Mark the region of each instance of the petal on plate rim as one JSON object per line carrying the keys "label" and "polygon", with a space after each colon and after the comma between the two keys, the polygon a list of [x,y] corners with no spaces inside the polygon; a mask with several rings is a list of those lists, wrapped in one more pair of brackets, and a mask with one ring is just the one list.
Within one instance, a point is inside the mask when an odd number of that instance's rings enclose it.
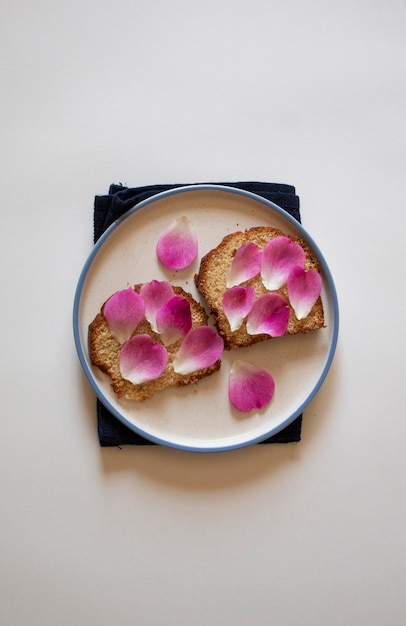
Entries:
{"label": "petal on plate rim", "polygon": [[165,369],[168,359],[168,353],[165,347],[161,344],[154,342],[147,333],[132,336],[121,348],[119,358],[119,365],[121,374],[123,378],[136,385],[152,381],[159,377]]}
{"label": "petal on plate rim", "polygon": [[297,266],[304,267],[305,263],[305,253],[302,247],[297,243],[285,236],[279,236],[272,239],[267,243],[262,252],[261,265],[261,279],[266,289],[273,291],[282,287],[287,281],[289,275],[293,268]]}
{"label": "petal on plate rim", "polygon": [[196,258],[198,253],[198,241],[195,229],[193,223],[187,216],[183,215],[175,219],[169,227],[160,236],[156,245],[156,251],[159,261],[166,267],[170,269],[184,269],[190,266]]}
{"label": "petal on plate rim", "polygon": [[286,300],[280,294],[268,292],[264,294],[257,299],[248,315],[246,327],[248,334],[252,335],[263,334],[267,334],[273,337],[283,336],[287,330],[289,319],[290,309]]}
{"label": "petal on plate rim", "polygon": [[252,308],[256,297],[256,293],[254,287],[250,286],[244,287],[239,285],[235,285],[225,291],[222,301],[222,305],[223,311],[230,325],[231,332],[238,330],[241,326],[245,317],[248,315]]}
{"label": "petal on plate rim", "polygon": [[255,409],[259,410],[266,406],[271,400],[274,394],[275,388],[275,383],[273,377],[269,372],[250,362],[237,359],[232,363],[230,370],[228,389],[230,403],[241,412],[249,412]]}
{"label": "petal on plate rim", "polygon": [[309,314],[320,295],[322,286],[322,278],[318,271],[314,269],[305,270],[297,266],[291,273],[288,279],[287,285],[289,300],[292,307],[298,320],[306,318]]}
{"label": "petal on plate rim", "polygon": [[137,327],[144,315],[144,302],[140,295],[130,288],[119,291],[112,295],[105,303],[103,307],[103,315],[106,320],[112,334],[121,344],[128,340]]}
{"label": "petal on plate rim", "polygon": [[216,363],[222,355],[224,347],[224,343],[222,339],[215,330],[207,326],[199,326],[192,329],[186,336],[182,342],[176,355],[173,362],[174,371],[179,374],[186,375],[210,367]]}

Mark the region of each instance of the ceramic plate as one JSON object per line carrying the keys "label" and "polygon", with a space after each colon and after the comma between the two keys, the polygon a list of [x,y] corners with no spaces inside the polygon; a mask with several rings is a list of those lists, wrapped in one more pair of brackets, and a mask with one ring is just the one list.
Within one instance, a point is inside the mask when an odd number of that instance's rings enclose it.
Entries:
{"label": "ceramic plate", "polygon": [[[200,451],[217,451],[243,447],[263,440],[283,429],[297,417],[314,397],[326,377],[334,355],[338,331],[338,310],[336,293],[331,273],[319,248],[302,226],[280,207],[252,193],[216,185],[194,185],[161,193],[131,209],[105,232],[90,254],[79,279],[74,304],[74,335],[80,362],[91,385],[101,402],[126,426],[153,442],[181,449]],[[90,362],[87,344],[88,326],[109,296],[136,283],[148,282],[153,279],[166,280],[181,286],[200,301],[193,278],[198,269],[199,259],[219,243],[224,236],[234,231],[260,225],[269,225],[304,239],[319,259],[323,281],[322,297],[325,313],[326,328],[313,333],[271,339],[251,347],[224,352],[220,371],[194,385],[164,390],[142,403],[119,400],[111,388],[110,379]],[[248,360],[268,370],[275,378],[275,394],[269,405],[261,411],[243,414],[233,409],[228,400],[228,379],[231,363],[236,358]],[[180,271],[165,270],[156,259],[155,244],[165,228],[181,215],[188,215],[195,227],[199,242],[199,257],[189,269]]]}

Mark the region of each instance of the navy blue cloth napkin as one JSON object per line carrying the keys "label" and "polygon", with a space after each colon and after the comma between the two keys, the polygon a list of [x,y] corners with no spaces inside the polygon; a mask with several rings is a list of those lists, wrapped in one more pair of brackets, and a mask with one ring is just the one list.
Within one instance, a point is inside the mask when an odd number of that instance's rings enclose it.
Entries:
{"label": "navy blue cloth napkin", "polygon": [[[153,185],[134,188],[129,188],[120,184],[111,184],[108,194],[96,196],[94,203],[94,239],[95,243],[103,233],[111,224],[128,210],[144,200],[158,193],[187,185],[180,184],[162,185]],[[278,205],[300,222],[299,198],[296,194],[295,187],[286,184],[259,182],[226,182],[217,184],[240,189],[257,194]],[[149,445],[153,443],[129,429],[110,413],[102,403],[97,399],[97,417],[99,442],[102,447],[129,445]],[[280,432],[260,443],[287,443],[301,441],[302,414],[293,421],[293,422]]]}

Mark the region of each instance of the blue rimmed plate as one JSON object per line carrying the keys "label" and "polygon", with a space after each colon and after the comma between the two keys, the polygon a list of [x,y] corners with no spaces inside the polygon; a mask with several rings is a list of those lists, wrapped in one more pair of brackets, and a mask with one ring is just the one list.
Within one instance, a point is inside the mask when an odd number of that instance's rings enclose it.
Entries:
{"label": "blue rimmed plate", "polygon": [[[112,414],[129,428],[153,442],[181,449],[208,452],[233,449],[259,442],[282,430],[298,416],[318,392],[329,370],[335,351],[338,333],[338,303],[333,279],[324,257],[317,245],[301,225],[280,207],[252,193],[218,185],[192,185],[160,193],[134,207],[113,224],[98,241],[87,260],[81,273],[76,290],[73,315],[74,338],[81,365],[96,395]],[[152,398],[141,403],[118,399],[111,386],[110,379],[90,362],[87,342],[88,326],[109,296],[127,286],[152,280],[169,280],[190,292],[196,299],[200,299],[194,284],[194,274],[198,271],[199,259],[229,233],[259,225],[268,225],[305,240],[320,262],[323,281],[322,297],[326,327],[313,333],[272,339],[251,347],[224,352],[220,371],[194,385],[157,392]],[[262,411],[242,414],[233,409],[228,400],[228,377],[231,363],[236,358],[249,360],[268,370],[275,379],[275,394],[270,404]],[[167,226],[179,215],[188,215],[195,227],[199,242],[199,257],[191,268],[180,271],[165,270],[156,259],[155,243]]]}

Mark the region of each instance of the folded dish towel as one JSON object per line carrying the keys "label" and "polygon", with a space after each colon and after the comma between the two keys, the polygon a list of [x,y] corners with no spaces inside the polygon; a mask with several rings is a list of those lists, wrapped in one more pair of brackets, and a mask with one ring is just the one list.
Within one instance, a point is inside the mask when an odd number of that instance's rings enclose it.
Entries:
{"label": "folded dish towel", "polygon": [[[128,210],[142,201],[158,193],[186,185],[179,184],[165,185],[155,185],[133,188],[129,188],[120,184],[112,184],[107,195],[96,196],[94,203],[94,239],[95,243],[103,233],[111,224]],[[216,184],[237,188],[254,193],[276,204],[285,210],[300,223],[299,198],[296,194],[294,187],[286,184],[257,182],[220,182]],[[152,443],[126,427],[107,410],[97,398],[97,413],[99,442],[101,446],[144,445]],[[261,443],[287,443],[301,441],[302,414],[286,428]]]}

